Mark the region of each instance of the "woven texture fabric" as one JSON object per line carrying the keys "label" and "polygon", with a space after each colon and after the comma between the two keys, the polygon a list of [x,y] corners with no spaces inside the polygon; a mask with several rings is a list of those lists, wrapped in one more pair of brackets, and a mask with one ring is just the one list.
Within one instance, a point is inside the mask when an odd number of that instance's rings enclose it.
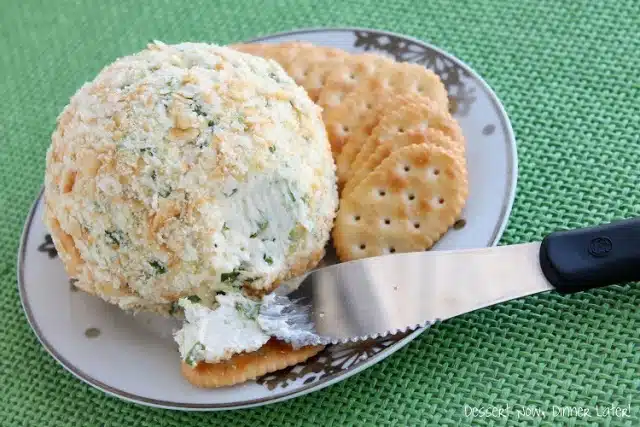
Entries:
{"label": "woven texture fabric", "polygon": [[[0,0],[0,208],[2,217],[0,235],[0,426],[224,426],[349,425],[555,425],[640,425],[640,285],[635,284],[566,297],[544,294],[466,315],[433,328],[399,352],[355,377],[308,396],[261,408],[221,413],[181,413],[129,404],[107,396],[74,379],[43,350],[25,320],[16,289],[15,261],[21,230],[28,211],[42,184],[45,151],[57,116],[75,90],[114,58],[139,50],[152,39],[174,42],[193,40],[227,43],[277,31],[320,26],[358,26],[390,30],[423,39],[456,55],[480,73],[496,91],[510,115],[517,137],[520,169],[517,198],[502,244],[532,241],[553,230],[590,225],[640,214],[640,3],[636,0],[553,0],[409,1],[228,0],[220,1],[72,1]],[[546,416],[469,418],[469,408],[530,406],[546,412]],[[591,417],[552,416],[556,406],[591,407]],[[615,405],[632,409],[626,417],[597,417],[594,408]]]}

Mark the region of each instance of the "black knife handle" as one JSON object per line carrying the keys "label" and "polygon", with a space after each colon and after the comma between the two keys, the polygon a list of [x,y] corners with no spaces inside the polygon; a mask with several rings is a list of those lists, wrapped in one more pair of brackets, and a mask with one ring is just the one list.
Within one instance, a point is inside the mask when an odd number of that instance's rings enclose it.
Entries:
{"label": "black knife handle", "polygon": [[543,239],[540,250],[540,263],[544,275],[559,293],[567,294],[610,285],[636,281],[640,281],[640,217],[599,226],[551,233]]}

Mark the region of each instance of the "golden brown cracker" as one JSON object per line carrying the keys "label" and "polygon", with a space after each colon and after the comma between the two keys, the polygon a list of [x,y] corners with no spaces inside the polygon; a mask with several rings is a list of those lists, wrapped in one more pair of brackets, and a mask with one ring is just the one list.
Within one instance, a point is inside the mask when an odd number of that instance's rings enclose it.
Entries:
{"label": "golden brown cracker", "polygon": [[444,110],[448,110],[449,106],[448,95],[445,87],[438,75],[421,65],[403,62],[396,62],[388,58],[373,54],[366,53],[352,56],[346,59],[341,66],[335,68],[327,77],[325,86],[317,103],[325,108],[335,107],[340,104],[347,94],[357,88],[365,88],[369,90],[384,90],[394,94],[413,93],[431,99]]}
{"label": "golden brown cracker", "polygon": [[[373,91],[356,89],[347,95],[343,101],[337,106],[323,110],[323,118],[335,158],[337,159],[343,148],[348,140],[360,141],[368,136],[377,123],[381,110],[388,101],[388,94],[384,91]],[[340,170],[337,174],[341,174]],[[354,149],[356,145],[354,142]],[[342,168],[338,166],[339,170]]]}
{"label": "golden brown cracker", "polygon": [[423,144],[439,146],[449,151],[455,155],[456,159],[466,165],[464,148],[459,142],[455,141],[438,129],[431,128],[423,129],[420,128],[416,129],[410,129],[405,132],[397,134],[379,144],[368,158],[355,172],[346,183],[342,191],[342,197],[346,196],[350,192],[372,171],[394,152],[403,147],[410,145]]}
{"label": "golden brown cracker", "polygon": [[347,94],[359,87],[366,87],[370,90],[375,90],[374,84],[375,76],[379,73],[381,68],[386,68],[393,67],[395,63],[392,59],[377,54],[367,53],[353,54],[343,58],[339,64],[330,64],[331,68],[327,74],[324,84],[320,92],[317,103],[325,109],[336,107],[343,101]]}
{"label": "golden brown cracker", "polygon": [[334,69],[342,63],[344,59],[350,55],[347,52],[340,49],[310,45],[297,49],[294,55],[289,62],[285,64],[281,64],[287,73],[301,86],[306,90],[310,98],[315,102],[318,100],[320,93],[324,87],[326,78],[330,71]]}
{"label": "golden brown cracker", "polygon": [[342,199],[332,235],[337,254],[341,261],[346,261],[385,254],[428,250],[448,229],[458,218],[464,206],[468,191],[467,175],[464,167],[453,154],[440,147],[421,144],[402,147],[390,155],[350,193]]}
{"label": "golden brown cracker", "polygon": [[182,361],[181,373],[192,385],[203,388],[215,388],[239,384],[302,362],[319,353],[325,346],[311,346],[294,349],[288,344],[272,338],[258,350],[253,352],[237,354],[230,359],[220,363],[199,363],[194,368]]}
{"label": "golden brown cracker", "polygon": [[367,115],[362,117],[362,124],[356,128],[356,132],[352,132],[345,141],[342,150],[336,158],[336,163],[338,182],[342,188],[355,171],[354,167],[354,161],[363,146],[371,136],[372,132],[378,125],[381,119],[386,115],[388,111],[394,111],[400,108],[406,103],[419,101],[424,99],[418,95],[412,94],[397,95],[381,89],[371,92],[367,86],[362,86],[347,95],[343,103],[351,102],[351,98],[359,98],[368,99],[374,94],[379,100],[374,109],[370,110]]}
{"label": "golden brown cracker", "polygon": [[347,180],[351,178],[363,165],[373,153],[378,146],[396,135],[415,130],[437,129],[450,137],[453,141],[462,146],[464,142],[462,131],[459,125],[448,112],[432,100],[412,94],[399,97],[397,105],[389,106],[370,136],[364,143],[351,163]]}
{"label": "golden brown cracker", "polygon": [[[413,63],[403,62],[397,64],[397,68],[390,73],[388,77],[388,84],[392,91],[399,93],[410,93],[419,95],[432,100],[437,105],[441,107],[444,111],[449,111],[449,100],[446,88],[438,75],[432,71],[421,65]],[[384,78],[384,76],[379,77]]]}
{"label": "golden brown cracker", "polygon": [[[381,118],[386,108],[393,100],[388,98],[382,98],[379,103],[374,106],[375,108],[360,116],[358,124],[354,129],[350,129],[348,134],[342,142],[342,146],[339,153],[335,155],[336,171],[339,186],[342,187],[347,181],[352,172],[351,167],[354,160],[363,145],[368,139]],[[353,92],[344,99],[346,103],[351,96],[358,97],[357,92]]]}

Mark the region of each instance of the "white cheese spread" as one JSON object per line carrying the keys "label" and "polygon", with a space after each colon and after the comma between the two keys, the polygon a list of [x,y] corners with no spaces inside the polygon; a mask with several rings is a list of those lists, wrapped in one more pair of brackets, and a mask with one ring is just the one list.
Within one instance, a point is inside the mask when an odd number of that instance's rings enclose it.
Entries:
{"label": "white cheese spread", "polygon": [[180,299],[179,303],[184,309],[186,321],[181,329],[175,333],[174,337],[178,345],[182,359],[187,363],[193,366],[202,361],[213,363],[223,361],[238,353],[259,350],[271,337],[261,329],[256,320],[259,303],[253,301],[238,293],[231,293],[224,295],[218,295],[216,299],[218,306],[214,310],[185,298]]}
{"label": "white cheese spread", "polygon": [[183,326],[174,336],[183,360],[192,366],[202,361],[210,363],[214,363],[226,360],[238,353],[256,351],[272,337],[289,342],[294,348],[321,344],[320,338],[311,330],[312,325],[305,322],[305,316],[295,317],[295,314],[284,314],[283,309],[290,307],[290,301],[286,298],[268,294],[260,303],[250,299],[237,292],[216,295],[217,307],[211,309],[198,302],[193,302],[187,298],[180,299],[179,304],[184,310],[186,320]]}

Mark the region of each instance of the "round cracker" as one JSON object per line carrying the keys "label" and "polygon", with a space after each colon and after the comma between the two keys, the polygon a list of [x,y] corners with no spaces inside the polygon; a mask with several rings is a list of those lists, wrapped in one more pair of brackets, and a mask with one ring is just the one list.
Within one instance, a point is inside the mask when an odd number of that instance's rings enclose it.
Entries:
{"label": "round cracker", "polygon": [[360,54],[353,54],[346,57],[338,64],[330,64],[331,68],[327,74],[324,85],[319,95],[317,103],[325,109],[336,107],[342,102],[346,95],[359,87],[367,86],[369,90],[373,90],[373,84],[375,77],[379,72],[381,68],[387,68],[392,66],[396,63],[391,59],[381,55],[370,53],[364,53]]}
{"label": "round cracker", "polygon": [[350,193],[342,199],[333,231],[333,239],[337,254],[341,262],[398,252],[410,252],[428,250],[457,220],[465,204],[468,188],[466,169],[456,159],[454,154],[440,147],[422,144],[403,147],[390,155]]}
{"label": "round cracker", "polygon": [[346,60],[342,66],[338,67],[327,76],[326,83],[317,104],[327,108],[334,107],[340,104],[349,92],[361,87],[371,91],[382,90],[398,94],[409,93],[416,94],[431,99],[444,110],[448,111],[449,107],[448,95],[445,86],[437,74],[423,66],[417,64],[402,62],[397,62],[389,58],[378,55],[366,53],[366,54],[354,55]]}
{"label": "round cracker", "polygon": [[342,192],[343,197],[348,194],[372,171],[394,152],[403,147],[410,145],[425,144],[438,146],[443,148],[455,155],[457,161],[461,162],[466,165],[464,146],[455,141],[438,129],[431,128],[425,129],[419,128],[410,130],[393,136],[377,146],[375,150],[346,183]]}
{"label": "round cracker", "polygon": [[326,77],[331,70],[343,62],[343,58],[350,56],[347,52],[341,49],[311,45],[307,45],[296,50],[288,62],[281,64],[287,73],[301,86],[305,89],[312,100],[316,102],[325,83]]}
{"label": "round cracker", "polygon": [[[429,69],[419,64],[405,62],[397,63],[396,69],[390,70],[387,76],[386,75],[388,88],[397,93],[408,93],[415,94],[430,99],[445,111],[449,112],[449,100],[447,90],[439,76]],[[384,79],[384,74],[378,77]]]}
{"label": "round cracker", "polygon": [[416,102],[424,99],[416,94],[406,94],[398,95],[382,89],[371,91],[367,86],[362,86],[347,95],[344,101],[345,104],[353,97],[363,96],[361,94],[372,94],[379,97],[380,101],[376,106],[376,108],[371,110],[368,115],[362,117],[363,122],[362,125],[356,127],[356,131],[349,134],[343,144],[343,148],[336,159],[336,166],[338,181],[340,187],[344,186],[355,171],[354,166],[354,161],[365,143],[369,140],[373,131],[378,125],[381,119],[386,115],[388,111],[395,111],[410,102]]}
{"label": "round cracker", "polygon": [[[386,91],[370,91],[363,88],[354,90],[346,96],[342,103],[335,107],[325,109],[323,113],[323,117],[334,156],[337,158],[348,140],[361,141],[367,138],[375,126],[385,105],[390,100]],[[358,145],[354,143],[352,149]],[[339,169],[338,175],[342,174]]]}
{"label": "round cracker", "polygon": [[213,388],[229,386],[242,383],[302,362],[314,356],[322,350],[325,346],[311,346],[294,349],[291,345],[275,339],[271,339],[256,352],[236,354],[231,359],[217,363],[200,363],[192,367],[183,361],[181,365],[181,373],[192,385],[203,388]]}
{"label": "round cracker", "polygon": [[440,105],[430,99],[415,94],[411,94],[400,98],[397,105],[389,106],[370,136],[363,144],[352,162],[346,179],[349,180],[364,164],[376,149],[380,145],[400,134],[415,130],[437,129],[448,136],[463,149],[464,139],[462,131],[456,120],[451,116],[447,110],[442,109]]}

